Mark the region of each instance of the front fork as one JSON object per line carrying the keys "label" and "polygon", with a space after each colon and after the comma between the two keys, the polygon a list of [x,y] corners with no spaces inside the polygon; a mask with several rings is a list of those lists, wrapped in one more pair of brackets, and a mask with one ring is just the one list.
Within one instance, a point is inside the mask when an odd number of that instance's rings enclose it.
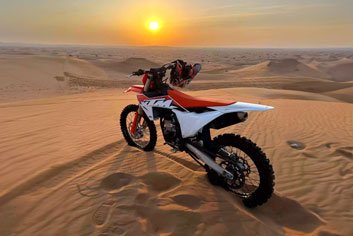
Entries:
{"label": "front fork", "polygon": [[[141,106],[139,105],[137,112],[135,114],[133,122],[130,129],[131,134],[135,135],[136,133],[137,127],[140,122],[142,117],[143,117],[143,112],[144,112]],[[150,85],[152,77],[148,75],[148,76],[147,80],[144,86],[144,92],[148,92],[149,90]]]}
{"label": "front fork", "polygon": [[135,134],[137,129],[137,127],[140,122],[143,115],[143,110],[140,105],[135,113],[134,118],[132,124],[130,128],[130,132],[131,134]]}

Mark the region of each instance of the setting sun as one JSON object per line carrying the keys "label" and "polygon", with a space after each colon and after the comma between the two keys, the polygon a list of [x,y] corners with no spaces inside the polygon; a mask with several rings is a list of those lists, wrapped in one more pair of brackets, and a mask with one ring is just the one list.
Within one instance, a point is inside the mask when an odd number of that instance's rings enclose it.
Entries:
{"label": "setting sun", "polygon": [[155,31],[159,29],[160,27],[159,23],[155,21],[153,21],[149,23],[149,29],[153,31]]}

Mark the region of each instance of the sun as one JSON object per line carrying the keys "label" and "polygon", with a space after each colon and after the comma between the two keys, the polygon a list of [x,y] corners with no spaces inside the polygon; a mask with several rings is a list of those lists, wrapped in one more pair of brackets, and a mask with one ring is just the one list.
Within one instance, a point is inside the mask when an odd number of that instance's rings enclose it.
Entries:
{"label": "sun", "polygon": [[156,21],[152,21],[151,23],[150,21],[148,28],[152,31],[157,31],[160,27],[159,23]]}

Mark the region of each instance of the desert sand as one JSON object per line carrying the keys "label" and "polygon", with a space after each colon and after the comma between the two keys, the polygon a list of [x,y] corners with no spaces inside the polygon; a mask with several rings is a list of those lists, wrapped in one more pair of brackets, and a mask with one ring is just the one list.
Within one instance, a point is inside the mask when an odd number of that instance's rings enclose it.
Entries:
{"label": "desert sand", "polygon": [[[3,45],[0,49],[0,175],[0,235],[244,235],[353,235],[353,49],[196,49],[143,47],[139,48],[39,47],[26,47]],[[202,168],[184,153],[172,153],[160,135],[155,151],[146,153],[126,145],[117,122],[121,111],[127,104],[136,103],[135,95],[122,93],[130,84],[140,84],[139,78],[129,79],[125,76],[133,70],[161,65],[177,58],[203,63],[202,72],[184,92],[196,96],[231,99],[237,101],[258,103],[274,106],[275,110],[259,113],[250,113],[247,122],[212,133],[238,133],[251,139],[263,148],[273,165],[276,177],[275,193],[268,203],[255,209],[246,209],[239,198],[209,183]],[[301,143],[301,148],[295,147],[293,143]]]}

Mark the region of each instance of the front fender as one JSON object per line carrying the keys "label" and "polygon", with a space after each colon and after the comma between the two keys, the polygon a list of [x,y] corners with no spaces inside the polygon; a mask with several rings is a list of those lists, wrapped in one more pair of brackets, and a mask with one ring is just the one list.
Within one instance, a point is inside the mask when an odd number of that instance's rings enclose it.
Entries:
{"label": "front fender", "polygon": [[137,93],[143,93],[144,87],[143,85],[132,85],[132,86],[128,88],[128,89],[124,91],[124,93],[131,92],[131,91]]}

